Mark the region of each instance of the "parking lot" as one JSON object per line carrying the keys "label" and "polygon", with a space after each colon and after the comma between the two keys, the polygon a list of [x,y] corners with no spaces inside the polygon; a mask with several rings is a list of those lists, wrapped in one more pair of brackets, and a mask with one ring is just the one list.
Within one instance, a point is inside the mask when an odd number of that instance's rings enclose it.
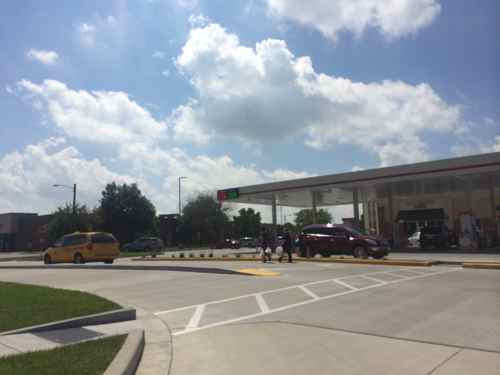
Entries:
{"label": "parking lot", "polygon": [[[0,267],[0,280],[21,282],[88,291],[137,309],[139,319],[155,319],[169,328],[172,338],[172,348],[164,347],[170,354],[171,374],[251,374],[267,372],[289,374],[301,374],[311,371],[322,374],[342,373],[399,374],[495,374],[500,366],[500,272],[496,270],[478,270],[444,266],[424,267],[398,267],[316,263],[264,264],[257,262],[148,262],[121,260],[112,266],[88,265],[75,268],[70,265],[45,267],[38,262],[10,262]],[[273,271],[276,276],[255,276],[239,272],[248,269],[252,272]],[[24,266],[18,270],[12,266]]]}

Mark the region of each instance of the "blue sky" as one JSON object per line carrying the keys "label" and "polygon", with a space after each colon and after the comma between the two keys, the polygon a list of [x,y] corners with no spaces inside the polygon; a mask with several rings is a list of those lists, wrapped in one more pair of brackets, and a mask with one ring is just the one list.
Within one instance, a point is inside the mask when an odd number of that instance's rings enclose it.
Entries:
{"label": "blue sky", "polygon": [[473,2],[463,0],[345,1],[309,1],[306,9],[300,0],[250,0],[229,2],[220,0],[147,0],[142,1],[6,2],[0,14],[0,44],[3,57],[0,61],[0,212],[19,211],[49,212],[61,202],[63,192],[51,188],[51,183],[78,183],[80,201],[94,207],[105,184],[110,181],[137,182],[162,213],[176,210],[176,177],[183,174],[189,178],[183,182],[187,196],[200,191],[254,183],[427,160],[500,150],[500,44],[500,2],[492,0]]}

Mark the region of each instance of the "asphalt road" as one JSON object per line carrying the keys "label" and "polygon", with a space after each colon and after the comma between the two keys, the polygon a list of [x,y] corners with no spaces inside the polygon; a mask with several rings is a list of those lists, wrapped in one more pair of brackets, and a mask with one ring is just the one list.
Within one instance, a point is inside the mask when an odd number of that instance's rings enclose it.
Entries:
{"label": "asphalt road", "polygon": [[[137,262],[122,259],[112,266],[89,266],[84,268],[58,267],[30,269],[8,269],[0,267],[0,280],[22,282],[88,291],[114,300],[123,305],[136,307],[140,317],[154,317],[170,327],[173,343],[171,374],[259,374],[267,372],[275,374],[302,374],[313,371],[317,374],[497,374],[500,366],[500,271],[467,269],[440,266],[419,268],[308,263],[263,264],[258,262]],[[266,277],[252,276],[229,272],[249,268],[277,271],[279,276]],[[9,265],[27,265],[39,263],[9,261]]]}

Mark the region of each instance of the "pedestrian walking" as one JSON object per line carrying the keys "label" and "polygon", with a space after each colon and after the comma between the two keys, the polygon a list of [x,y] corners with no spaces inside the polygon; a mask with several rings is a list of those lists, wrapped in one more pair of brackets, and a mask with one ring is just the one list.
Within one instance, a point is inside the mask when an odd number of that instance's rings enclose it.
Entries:
{"label": "pedestrian walking", "polygon": [[291,236],[288,230],[288,229],[285,228],[284,230],[282,243],[283,251],[279,259],[280,263],[282,260],[285,252],[287,253],[288,257],[288,262],[292,264],[292,241]]}
{"label": "pedestrian walking", "polygon": [[262,262],[264,263],[267,261],[271,261],[270,237],[268,232],[264,227],[261,232],[259,239],[260,245],[262,250],[261,251]]}

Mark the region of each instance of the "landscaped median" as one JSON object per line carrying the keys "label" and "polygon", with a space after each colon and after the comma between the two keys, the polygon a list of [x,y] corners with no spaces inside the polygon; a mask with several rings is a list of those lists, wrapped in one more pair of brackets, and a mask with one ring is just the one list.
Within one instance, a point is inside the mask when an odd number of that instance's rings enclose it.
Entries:
{"label": "landscaped median", "polygon": [[119,335],[98,340],[88,341],[82,343],[60,347],[50,350],[31,352],[0,358],[0,374],[5,375],[65,375],[70,374],[74,375],[83,374],[101,375],[108,367],[122,346],[127,336],[128,335]]}
{"label": "landscaped median", "polygon": [[[144,334],[142,330],[128,334],[96,339],[98,335],[81,343],[81,338],[76,337],[72,345],[60,346],[58,339],[48,346],[49,350],[34,351],[31,345],[37,341],[37,332],[49,331],[56,337],[58,332],[65,329],[135,319],[135,309],[122,309],[118,304],[98,296],[83,292],[16,283],[0,282],[0,374],[79,374],[112,375],[133,373],[139,362],[144,346]],[[3,358],[2,351],[3,340],[10,345],[3,347]],[[18,346],[12,346],[14,341]]]}
{"label": "landscaped median", "polygon": [[[416,267],[420,266],[425,267],[431,266],[436,262],[427,260],[394,259],[364,259],[345,257],[310,258],[294,257],[294,261],[303,262],[345,263],[353,264],[374,265],[407,266]],[[242,261],[261,261],[260,256],[249,256],[227,255],[229,256],[215,257],[186,256],[180,257],[165,256],[149,257],[133,258],[132,261],[213,261],[233,262]]]}
{"label": "landscaped median", "polygon": [[25,284],[21,284],[5,282],[0,282],[0,333],[21,328],[62,320],[120,309],[122,307],[109,300],[84,292],[52,288]]}

